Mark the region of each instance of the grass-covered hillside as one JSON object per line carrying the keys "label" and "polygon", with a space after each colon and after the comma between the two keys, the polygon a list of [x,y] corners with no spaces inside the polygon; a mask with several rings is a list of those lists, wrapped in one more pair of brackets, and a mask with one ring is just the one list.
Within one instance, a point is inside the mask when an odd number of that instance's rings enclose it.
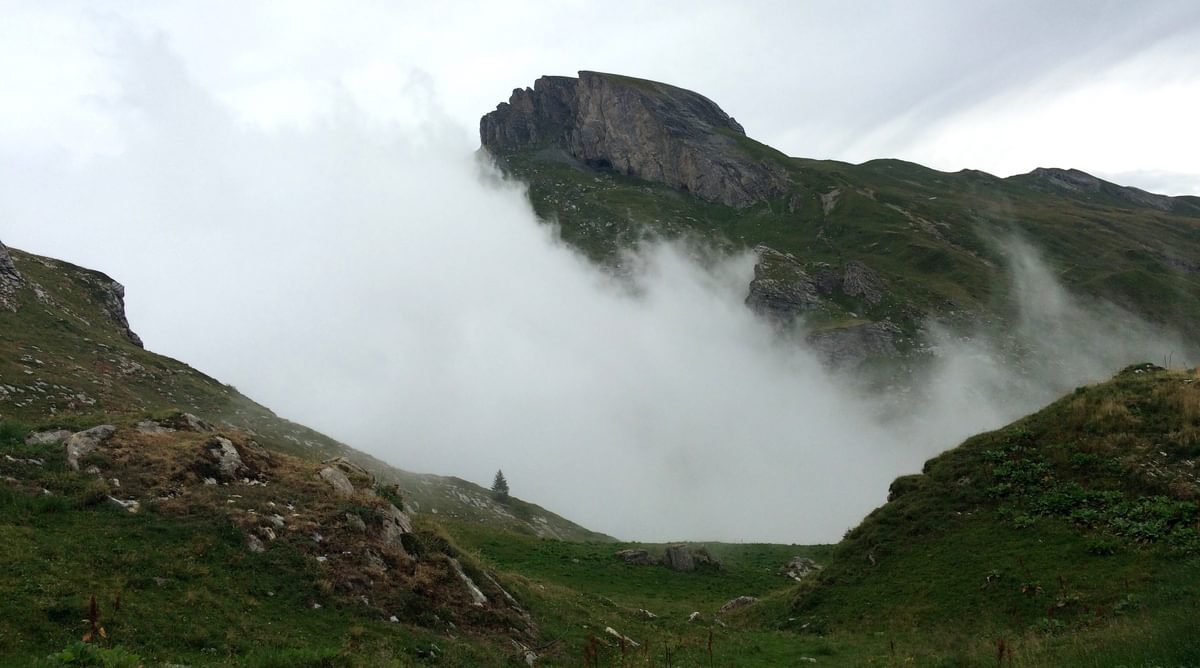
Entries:
{"label": "grass-covered hillside", "polygon": [[[560,146],[558,116],[524,118],[520,122],[546,125],[547,138],[540,142],[502,144],[483,136],[492,156],[509,174],[528,184],[530,199],[539,217],[559,223],[562,237],[598,261],[618,262],[621,251],[642,239],[688,237],[731,251],[765,246],[794,258],[797,267],[763,266],[768,275],[803,293],[816,283],[822,306],[805,309],[809,327],[837,329],[861,325],[864,320],[894,325],[909,337],[917,336],[929,318],[968,329],[981,323],[997,324],[1013,315],[1004,241],[1017,237],[1040,250],[1064,284],[1074,293],[1110,300],[1155,323],[1169,325],[1195,341],[1200,328],[1200,197],[1163,197],[1103,181],[1074,170],[1047,169],[1003,179],[979,171],[941,172],[899,160],[875,160],[857,165],[834,161],[793,158],[727,128],[689,127],[690,117],[676,117],[649,102],[641,118],[690,134],[716,134],[737,144],[723,153],[748,165],[763,165],[786,186],[743,207],[726,206],[651,177],[619,172],[603,162],[576,159],[572,142]],[[626,88],[626,97],[613,96],[607,117],[578,116],[565,130],[569,137],[629,112],[650,95],[628,78],[590,73],[592,77],[609,77],[614,90]],[[871,276],[868,290],[846,273]],[[638,137],[641,126],[622,129]],[[669,142],[662,160],[671,161]],[[722,178],[719,169],[704,177]]]}
{"label": "grass-covered hillside", "polygon": [[1200,666],[1200,640],[1195,633],[1200,592],[1200,372],[1167,371],[1144,364],[1124,371],[1112,381],[1079,389],[1041,411],[1000,430],[978,436],[928,462],[921,474],[897,479],[890,490],[890,501],[870,515],[838,545],[825,569],[793,595],[776,600],[755,613],[799,634],[878,637],[877,648],[930,665],[997,665],[1000,652],[1010,665]]}
{"label": "grass-covered hillside", "polygon": [[102,273],[51,259],[0,246],[0,253],[10,260],[17,277],[4,279],[0,305],[0,419],[37,429],[63,428],[82,429],[105,423],[130,426],[143,419],[187,411],[214,424],[246,432],[267,449],[316,461],[342,456],[363,465],[388,482],[402,485],[411,508],[456,518],[498,523],[537,535],[582,539],[603,538],[542,508],[514,499],[508,504],[497,504],[485,488],[460,479],[413,473],[391,466],[311,429],[282,418],[237,391],[183,363],[143,349],[125,320],[121,286]]}
{"label": "grass-covered hillside", "polygon": [[[506,603],[499,586],[437,526],[404,515],[402,493],[345,460],[324,464],[264,449],[250,435],[179,417],[102,431],[77,458],[72,452],[82,437],[32,433],[10,422],[0,423],[0,592],[0,665],[111,665],[71,662],[71,655],[97,654],[106,661],[138,656],[118,665],[261,665],[266,666],[409,665],[418,659],[441,656],[461,664],[490,664],[513,643],[538,637],[535,624],[518,605]],[[496,605],[478,605],[475,591]],[[459,632],[475,640],[457,640]]]}

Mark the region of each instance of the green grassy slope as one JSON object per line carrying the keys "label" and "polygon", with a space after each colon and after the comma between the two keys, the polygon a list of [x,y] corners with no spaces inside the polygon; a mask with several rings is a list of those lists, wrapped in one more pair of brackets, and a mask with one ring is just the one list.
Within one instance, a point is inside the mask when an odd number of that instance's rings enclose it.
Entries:
{"label": "green grassy slope", "polygon": [[[3,421],[0,425],[0,520],[0,665],[27,666],[89,635],[94,647],[133,652],[153,666],[168,662],[195,665],[407,665],[434,652],[457,663],[495,663],[505,650],[505,629],[523,622],[505,607],[475,609],[447,559],[455,555],[488,593],[496,595],[473,559],[457,551],[436,527],[421,527],[404,538],[405,551],[398,551],[345,524],[346,513],[358,515],[370,526],[384,501],[366,492],[342,499],[314,475],[317,465],[276,453],[256,456],[261,467],[254,483],[203,484],[195,474],[198,454],[212,434],[182,432],[148,435],[121,429],[83,464],[98,466],[103,476],[69,470],[62,444],[25,444],[25,430]],[[457,640],[445,631],[452,624],[481,637],[469,641]],[[253,449],[245,435],[226,432],[248,458]],[[108,497],[139,500],[139,512],[127,512]],[[249,534],[264,536],[260,553],[247,548]],[[376,555],[376,565],[361,560],[366,550]],[[92,626],[89,608],[94,597],[97,613]],[[275,516],[274,534],[262,532]]]}
{"label": "green grassy slope", "polygon": [[890,319],[911,335],[930,317],[950,324],[1004,319],[1011,315],[1010,287],[998,241],[1018,236],[1040,250],[1065,285],[1075,293],[1108,299],[1156,323],[1169,325],[1195,340],[1200,331],[1200,209],[1191,198],[1178,198],[1174,210],[1163,211],[1104,194],[1066,191],[1030,175],[1001,179],[979,171],[941,172],[898,160],[875,160],[860,165],[788,157],[749,138],[738,137],[748,155],[785,166],[793,184],[788,195],[739,210],[707,202],[664,186],[582,165],[552,147],[495,156],[508,173],[528,184],[530,199],[539,217],[559,223],[562,238],[598,261],[616,262],[621,251],[641,239],[690,237],[725,250],[751,249],[760,243],[795,256],[809,267],[825,262],[837,270],[853,259],[865,263],[888,283],[883,299],[878,305],[837,295],[835,311],[876,320]]}
{"label": "green grassy slope", "polygon": [[[1108,383],[1082,388],[1040,412],[996,432],[980,435],[928,462],[922,474],[896,480],[889,503],[874,512],[835,549],[829,567],[805,585],[785,608],[780,600],[775,623],[807,633],[872,634],[900,640],[930,661],[939,657],[966,665],[994,665],[997,638],[1023,665],[1193,665],[1200,661],[1200,642],[1194,634],[1196,605],[1200,600],[1200,479],[1194,466],[1200,451],[1200,374],[1132,367]],[[940,638],[938,648],[921,647],[920,637]]]}

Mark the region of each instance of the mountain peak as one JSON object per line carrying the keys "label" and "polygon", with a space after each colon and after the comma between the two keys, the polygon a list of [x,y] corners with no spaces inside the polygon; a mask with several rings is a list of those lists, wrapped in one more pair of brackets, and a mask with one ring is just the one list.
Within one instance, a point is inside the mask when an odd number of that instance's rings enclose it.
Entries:
{"label": "mountain peak", "polygon": [[480,120],[481,145],[498,160],[517,152],[533,149],[558,150],[590,167],[608,169],[685,191],[705,200],[739,208],[782,194],[788,190],[787,172],[781,166],[747,151],[745,129],[711,100],[695,92],[657,82],[614,74],[580,71],[578,77],[542,76],[532,88],[516,89],[508,101]]}

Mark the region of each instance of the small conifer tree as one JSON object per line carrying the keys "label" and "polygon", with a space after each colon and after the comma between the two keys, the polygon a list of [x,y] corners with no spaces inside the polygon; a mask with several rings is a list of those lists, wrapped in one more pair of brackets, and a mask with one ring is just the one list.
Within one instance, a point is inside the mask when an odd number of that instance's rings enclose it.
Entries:
{"label": "small conifer tree", "polygon": [[503,501],[507,500],[509,496],[509,486],[503,474],[502,470],[498,470],[495,475],[491,489],[493,496],[496,500]]}

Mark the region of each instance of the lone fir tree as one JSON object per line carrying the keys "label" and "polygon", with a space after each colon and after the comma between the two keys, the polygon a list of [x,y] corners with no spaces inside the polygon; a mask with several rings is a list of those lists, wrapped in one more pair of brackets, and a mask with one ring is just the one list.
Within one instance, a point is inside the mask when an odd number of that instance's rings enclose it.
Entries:
{"label": "lone fir tree", "polygon": [[509,486],[503,474],[502,470],[498,470],[495,475],[491,489],[493,496],[496,500],[503,501],[507,500],[509,496]]}

